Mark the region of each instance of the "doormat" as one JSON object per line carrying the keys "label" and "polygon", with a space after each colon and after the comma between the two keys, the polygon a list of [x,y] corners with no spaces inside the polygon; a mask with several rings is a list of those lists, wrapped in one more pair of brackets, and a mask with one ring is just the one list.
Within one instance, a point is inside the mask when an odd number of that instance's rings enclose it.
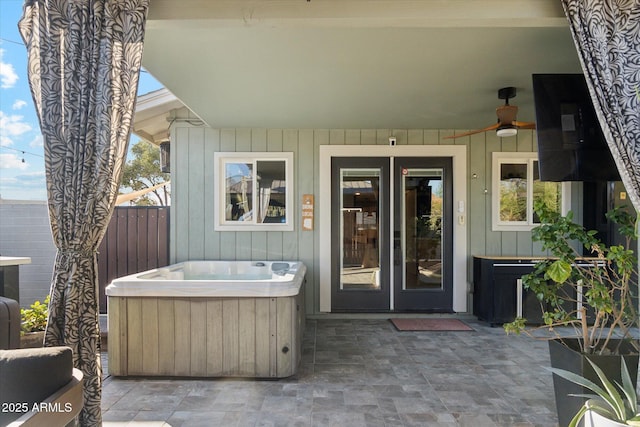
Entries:
{"label": "doormat", "polygon": [[397,330],[402,331],[473,331],[475,330],[465,323],[457,319],[443,318],[392,318],[390,320]]}

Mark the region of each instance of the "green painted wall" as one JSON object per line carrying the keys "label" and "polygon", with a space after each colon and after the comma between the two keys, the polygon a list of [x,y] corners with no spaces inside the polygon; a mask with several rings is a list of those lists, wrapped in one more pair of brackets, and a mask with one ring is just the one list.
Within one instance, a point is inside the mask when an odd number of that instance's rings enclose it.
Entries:
{"label": "green painted wall", "polygon": [[[530,232],[491,232],[491,177],[492,151],[515,151],[530,152],[536,150],[535,131],[520,131],[516,137],[501,140],[492,131],[454,140],[442,138],[454,134],[453,130],[385,129],[219,129],[195,126],[192,120],[174,120],[171,133],[172,204],[170,242],[172,263],[190,259],[233,260],[259,259],[276,260],[294,259],[303,261],[308,266],[306,301],[307,314],[317,314],[319,305],[318,253],[319,239],[317,225],[314,232],[300,230],[300,206],[303,193],[316,195],[316,211],[319,202],[319,146],[329,144],[369,145],[388,144],[388,136],[396,136],[398,145],[466,144],[468,156],[468,282],[472,282],[472,255],[493,255],[528,256],[541,254],[539,245],[532,242]],[[226,152],[243,151],[250,152],[278,151],[294,152],[294,162],[296,215],[295,230],[290,232],[215,232],[214,227],[214,154],[218,151]],[[581,218],[580,184],[573,184],[572,203],[577,219]]]}

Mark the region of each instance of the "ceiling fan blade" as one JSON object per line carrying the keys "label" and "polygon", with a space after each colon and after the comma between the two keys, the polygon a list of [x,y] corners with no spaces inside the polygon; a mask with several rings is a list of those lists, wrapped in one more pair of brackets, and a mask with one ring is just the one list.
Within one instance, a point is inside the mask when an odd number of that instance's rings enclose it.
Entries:
{"label": "ceiling fan blade", "polygon": [[482,129],[475,130],[463,133],[445,137],[442,138],[444,139],[453,139],[457,138],[471,135],[488,131],[497,129],[498,128],[500,124],[496,122],[496,124],[486,127]]}
{"label": "ceiling fan blade", "polygon": [[536,124],[533,122],[525,122],[513,121],[513,125],[520,129],[536,129]]}

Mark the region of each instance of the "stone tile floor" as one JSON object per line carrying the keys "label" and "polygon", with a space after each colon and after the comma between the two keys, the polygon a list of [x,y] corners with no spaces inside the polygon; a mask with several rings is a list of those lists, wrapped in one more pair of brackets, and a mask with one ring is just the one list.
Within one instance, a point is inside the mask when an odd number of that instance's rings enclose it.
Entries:
{"label": "stone tile floor", "polygon": [[501,327],[491,328],[486,323],[465,319],[475,330],[460,332],[398,332],[387,319],[321,319],[307,321],[303,344],[302,362],[296,377],[278,380],[228,379],[123,379],[108,376],[108,366],[104,367],[106,376],[103,387],[103,418],[105,426],[324,426],[556,426],[555,404],[546,342],[522,336],[506,336]]}

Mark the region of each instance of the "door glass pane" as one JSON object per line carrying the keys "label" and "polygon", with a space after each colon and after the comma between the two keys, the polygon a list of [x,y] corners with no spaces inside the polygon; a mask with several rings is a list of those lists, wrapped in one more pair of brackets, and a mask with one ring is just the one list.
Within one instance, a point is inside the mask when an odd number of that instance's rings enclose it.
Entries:
{"label": "door glass pane", "polygon": [[341,260],[340,289],[347,290],[380,290],[380,252],[379,248],[380,216],[380,181],[381,171],[378,167],[370,169],[341,169],[340,174],[341,202],[341,222],[340,226],[342,243]]}
{"label": "door glass pane", "polygon": [[442,242],[443,186],[443,170],[439,168],[425,169],[403,168],[402,172],[403,192],[403,230],[405,246],[404,257],[404,272],[403,289],[409,290],[442,289]]}

